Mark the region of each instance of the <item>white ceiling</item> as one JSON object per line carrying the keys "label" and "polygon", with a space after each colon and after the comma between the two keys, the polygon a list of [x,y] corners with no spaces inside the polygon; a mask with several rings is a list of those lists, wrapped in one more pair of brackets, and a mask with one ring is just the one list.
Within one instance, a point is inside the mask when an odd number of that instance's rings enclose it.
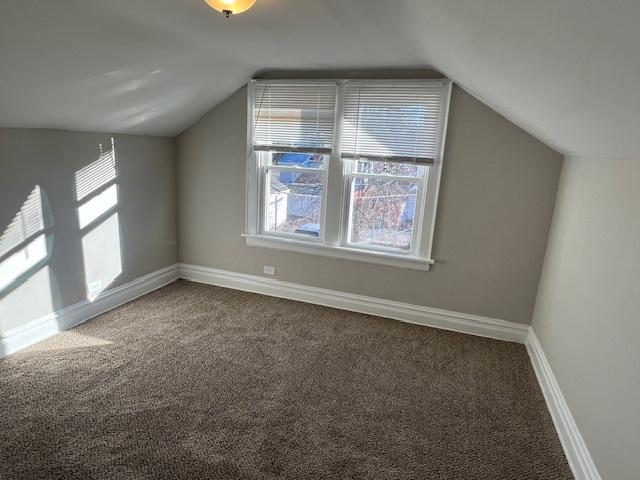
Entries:
{"label": "white ceiling", "polygon": [[326,69],[391,67],[408,68],[435,67],[518,125],[565,154],[611,157],[640,157],[640,0],[365,0],[259,0],[251,11],[228,20],[198,0],[0,0],[0,126],[57,128],[162,135],[176,135],[262,69]]}

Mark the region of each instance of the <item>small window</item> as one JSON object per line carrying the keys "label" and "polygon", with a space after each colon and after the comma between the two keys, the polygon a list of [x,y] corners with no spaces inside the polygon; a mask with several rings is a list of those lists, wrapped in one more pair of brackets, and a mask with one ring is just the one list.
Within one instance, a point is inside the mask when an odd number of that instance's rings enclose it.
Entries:
{"label": "small window", "polygon": [[412,262],[423,266],[432,263],[430,256],[441,166],[444,130],[450,85],[443,80],[401,81],[253,81],[250,85],[250,104],[247,206],[247,237],[250,244],[257,238],[263,243],[273,240],[273,248],[286,248],[312,253],[371,261],[387,258],[400,259],[399,264],[406,265]]}

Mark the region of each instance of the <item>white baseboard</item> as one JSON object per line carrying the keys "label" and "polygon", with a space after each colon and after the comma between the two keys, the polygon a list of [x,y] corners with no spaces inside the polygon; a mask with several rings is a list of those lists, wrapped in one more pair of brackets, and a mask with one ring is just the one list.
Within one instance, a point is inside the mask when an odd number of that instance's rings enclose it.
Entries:
{"label": "white baseboard", "polygon": [[61,331],[67,330],[99,315],[174,281],[178,278],[178,268],[176,264],[137,278],[129,283],[104,291],[92,302],[85,300],[67,307],[45,316],[32,321],[22,326],[9,331],[0,338],[0,357],[11,354],[41,341]]}
{"label": "white baseboard", "polygon": [[513,342],[525,343],[530,328],[526,325],[481,316],[449,311],[394,301],[290,283],[254,275],[244,274],[210,268],[179,263],[179,276],[187,280],[256,293],[295,300],[357,312],[390,318],[410,323]]}
{"label": "white baseboard", "polygon": [[576,480],[602,480],[584,441],[575,422],[550,365],[533,329],[531,327],[526,345],[533,367],[542,390],[549,410],[569,464]]}

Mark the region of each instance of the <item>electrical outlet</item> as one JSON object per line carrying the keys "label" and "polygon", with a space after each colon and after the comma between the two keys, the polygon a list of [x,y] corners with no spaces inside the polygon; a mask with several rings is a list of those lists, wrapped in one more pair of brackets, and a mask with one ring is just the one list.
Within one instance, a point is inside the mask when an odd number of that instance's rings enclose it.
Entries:
{"label": "electrical outlet", "polygon": [[276,270],[274,266],[269,266],[265,265],[264,267],[263,265],[263,270],[264,274],[269,275],[274,275],[276,274]]}

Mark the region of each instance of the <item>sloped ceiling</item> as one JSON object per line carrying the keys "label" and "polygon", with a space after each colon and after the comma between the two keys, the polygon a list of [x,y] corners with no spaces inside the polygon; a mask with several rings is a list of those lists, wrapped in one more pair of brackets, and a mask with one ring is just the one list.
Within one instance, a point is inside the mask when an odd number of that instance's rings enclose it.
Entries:
{"label": "sloped ceiling", "polygon": [[640,158],[640,1],[636,0],[380,0],[258,0],[252,11],[228,20],[198,0],[0,0],[0,126],[40,127],[174,136],[178,134],[249,79],[255,72],[265,69],[415,68],[434,67],[521,127],[564,154]]}

